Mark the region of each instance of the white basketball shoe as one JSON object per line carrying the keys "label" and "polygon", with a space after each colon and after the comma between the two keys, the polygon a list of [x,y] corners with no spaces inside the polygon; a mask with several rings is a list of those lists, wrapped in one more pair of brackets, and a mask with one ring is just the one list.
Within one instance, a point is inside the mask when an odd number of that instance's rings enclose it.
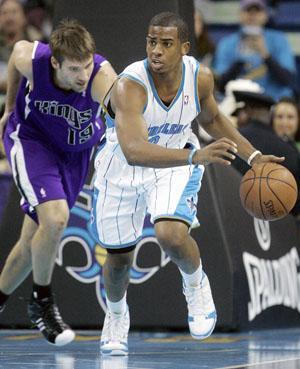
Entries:
{"label": "white basketball shoe", "polygon": [[100,344],[100,351],[102,355],[119,356],[124,356],[128,355],[128,335],[130,324],[130,319],[128,307],[124,315],[114,314],[107,310],[102,331],[101,339]]}
{"label": "white basketball shoe", "polygon": [[201,283],[195,287],[188,287],[183,284],[183,292],[186,298],[188,310],[188,321],[190,332],[192,337],[199,340],[204,339],[210,336],[214,329],[217,319],[217,315],[213,299],[209,282],[207,275],[203,271]]}

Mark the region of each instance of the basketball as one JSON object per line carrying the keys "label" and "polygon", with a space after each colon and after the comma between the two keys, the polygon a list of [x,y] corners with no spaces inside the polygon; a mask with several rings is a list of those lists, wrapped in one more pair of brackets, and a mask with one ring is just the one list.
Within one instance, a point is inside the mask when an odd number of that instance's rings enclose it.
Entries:
{"label": "basketball", "polygon": [[264,163],[260,164],[255,164],[246,172],[241,181],[239,193],[242,204],[246,211],[251,215],[256,218],[270,221],[280,219],[286,216],[294,206],[296,202],[298,194],[298,190],[296,181],[292,173],[282,165],[274,163]]}

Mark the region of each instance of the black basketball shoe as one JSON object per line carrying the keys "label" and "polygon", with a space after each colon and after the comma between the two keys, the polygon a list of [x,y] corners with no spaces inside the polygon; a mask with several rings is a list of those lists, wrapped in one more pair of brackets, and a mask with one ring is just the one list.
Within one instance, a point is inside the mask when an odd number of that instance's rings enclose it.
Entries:
{"label": "black basketball shoe", "polygon": [[46,298],[38,300],[32,297],[28,305],[28,314],[30,318],[32,323],[34,323],[44,336],[49,343],[59,346],[62,346],[67,344],[74,340],[75,336],[75,332],[71,330],[69,326],[64,323],[60,314],[58,308],[54,302],[53,297]]}

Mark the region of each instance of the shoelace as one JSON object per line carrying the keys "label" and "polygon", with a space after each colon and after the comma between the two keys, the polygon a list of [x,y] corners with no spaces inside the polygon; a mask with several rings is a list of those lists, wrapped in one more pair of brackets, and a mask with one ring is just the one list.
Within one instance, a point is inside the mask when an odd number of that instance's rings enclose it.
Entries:
{"label": "shoelace", "polygon": [[192,314],[206,315],[204,310],[203,309],[203,295],[201,290],[202,290],[201,286],[193,287],[186,287],[184,286],[183,292],[186,297],[187,302],[189,306],[189,309]]}
{"label": "shoelace", "polygon": [[65,326],[61,316],[56,305],[49,303],[47,307],[47,305],[43,308],[45,309],[43,315],[44,324],[51,329],[54,329],[58,331],[63,330],[64,330]]}
{"label": "shoelace", "polygon": [[117,316],[108,312],[109,316],[108,317],[108,322],[105,328],[106,328],[105,335],[107,339],[121,340],[127,338],[127,326],[126,329],[126,333],[124,327],[127,324],[128,318],[121,315],[122,316]]}

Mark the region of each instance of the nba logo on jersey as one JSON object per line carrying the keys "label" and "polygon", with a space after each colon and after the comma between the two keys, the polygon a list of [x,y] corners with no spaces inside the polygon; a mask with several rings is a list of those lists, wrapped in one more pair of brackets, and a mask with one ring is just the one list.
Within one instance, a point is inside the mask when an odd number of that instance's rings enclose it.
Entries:
{"label": "nba logo on jersey", "polygon": [[189,101],[189,95],[184,95],[184,105],[187,105]]}
{"label": "nba logo on jersey", "polygon": [[40,191],[41,196],[44,198],[47,196],[46,192],[44,188],[41,188]]}

